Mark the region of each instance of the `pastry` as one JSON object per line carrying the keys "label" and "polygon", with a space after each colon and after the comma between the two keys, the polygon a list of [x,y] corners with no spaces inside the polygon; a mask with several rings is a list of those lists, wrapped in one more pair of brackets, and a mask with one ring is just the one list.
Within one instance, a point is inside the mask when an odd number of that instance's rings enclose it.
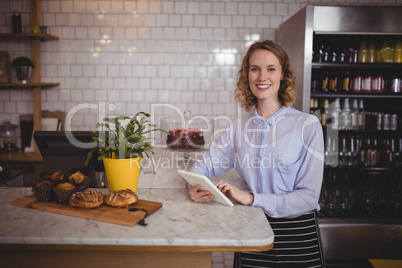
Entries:
{"label": "pastry", "polygon": [[40,187],[45,184],[50,185],[48,186],[53,186],[54,184],[54,182],[46,180],[39,182],[34,185],[35,190],[36,189]]}
{"label": "pastry", "polygon": [[47,202],[52,201],[55,199],[54,194],[52,190],[52,186],[54,185],[54,182],[46,180],[39,182],[34,185],[33,190],[39,202]]}
{"label": "pastry", "polygon": [[65,175],[63,171],[60,170],[53,173],[53,174],[49,176],[52,181],[57,182],[63,180]]}
{"label": "pastry", "polygon": [[74,194],[70,197],[69,203],[72,207],[89,208],[94,208],[99,206],[103,203],[104,197],[104,195],[100,192],[96,190],[90,189],[85,189],[85,190],[78,192]]}
{"label": "pastry", "polygon": [[166,142],[168,146],[169,147],[175,149],[191,150],[192,149],[202,148],[205,144],[205,141],[203,136],[203,132],[197,129],[193,129],[189,128],[190,129],[177,129],[169,131],[169,135],[167,136],[167,140]]}
{"label": "pastry", "polygon": [[56,186],[57,189],[62,190],[71,190],[75,189],[75,186],[70,183],[66,182],[65,183],[61,183]]}
{"label": "pastry", "polygon": [[75,184],[75,185],[79,184],[84,181],[84,179],[87,177],[79,171],[69,176],[69,179],[70,183]]}
{"label": "pastry", "polygon": [[136,193],[129,189],[123,189],[125,190],[120,190],[109,193],[105,198],[105,202],[109,205],[115,207],[124,207],[134,203],[138,201],[138,197],[137,197]]}

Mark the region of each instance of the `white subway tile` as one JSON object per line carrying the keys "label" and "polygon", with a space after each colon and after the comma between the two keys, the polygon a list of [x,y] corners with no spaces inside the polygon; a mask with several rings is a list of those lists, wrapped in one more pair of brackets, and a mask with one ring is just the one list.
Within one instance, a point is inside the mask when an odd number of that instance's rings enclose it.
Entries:
{"label": "white subway tile", "polygon": [[125,1],[123,2],[124,6],[124,12],[133,14],[137,13],[136,2],[132,1]]}
{"label": "white subway tile", "polygon": [[[29,109],[28,102],[26,102],[18,100],[16,103],[16,111],[21,114],[32,114],[32,110]],[[1,105],[0,103],[0,112],[1,110]],[[4,112],[3,110],[2,112]],[[4,107],[3,108],[4,110]]]}
{"label": "white subway tile", "polygon": [[70,75],[74,77],[82,77],[83,71],[82,66],[80,65],[70,65],[71,67],[71,71]]}
{"label": "white subway tile", "polygon": [[[100,86],[97,90],[96,88],[95,95],[96,102],[97,101],[105,101],[109,100],[107,98],[107,90],[105,89],[100,89]],[[102,86],[102,81],[101,84]]]}
{"label": "white subway tile", "polygon": [[223,15],[225,12],[225,4],[220,2],[214,2],[212,8],[212,12],[213,10],[212,14],[219,15]]}
{"label": "white subway tile", "polygon": [[257,17],[255,16],[247,16],[247,20],[246,18],[244,25],[245,23],[245,27],[250,28],[256,28],[257,26]]}
{"label": "white subway tile", "polygon": [[81,13],[86,11],[86,7],[85,2],[87,1],[73,1],[73,5],[74,9],[73,12],[76,13]]}
{"label": "white subway tile", "polygon": [[81,16],[78,14],[64,14],[65,17],[67,17],[65,24],[58,24],[58,20],[59,20],[57,17],[57,25],[66,26],[81,26]]}
{"label": "white subway tile", "polygon": [[222,15],[221,17],[220,15],[220,27],[229,28],[232,26],[232,16],[226,16]]}
{"label": "white subway tile", "polygon": [[210,2],[201,2],[200,5],[200,13],[203,14],[212,14],[212,3]]}
{"label": "white subway tile", "polygon": [[181,15],[169,15],[169,26],[172,27],[177,27],[181,26]]}
{"label": "white subway tile", "polygon": [[93,89],[85,88],[87,89],[83,90],[83,101],[90,102],[95,100],[95,92],[97,92]]}
{"label": "white subway tile", "polygon": [[60,13],[61,9],[61,2],[59,1],[49,1],[47,7],[49,13]]}
{"label": "white subway tile", "polygon": [[277,4],[273,3],[263,3],[263,14],[266,15],[275,15],[276,9],[275,5]]}
{"label": "white subway tile", "polygon": [[115,102],[120,101],[120,97],[119,90],[115,89],[111,89],[107,90],[107,95],[108,101],[113,102]]}
{"label": "white subway tile", "polygon": [[225,14],[230,15],[236,15],[238,13],[237,4],[238,3],[232,3],[226,2],[225,5]]}
{"label": "white subway tile", "polygon": [[252,3],[251,6],[251,15],[261,15],[263,11],[263,4],[261,3]]}
{"label": "white subway tile", "polygon": [[150,2],[149,5],[149,12],[152,14],[160,14],[162,11],[162,6],[161,2]]}
{"label": "white subway tile", "polygon": [[120,97],[120,99],[125,102],[131,102],[132,98],[132,91],[128,89],[123,89],[125,90],[121,90],[119,91]]}
{"label": "white subway tile", "polygon": [[183,91],[182,94],[182,101],[185,103],[193,103],[194,101],[194,93],[191,91]]}
{"label": "white subway tile", "polygon": [[99,12],[99,1],[86,1],[86,3],[85,12],[90,13],[95,13]]}
{"label": "white subway tile", "polygon": [[45,25],[52,26],[56,25],[56,18],[55,14],[43,14],[42,18],[40,19],[42,19],[42,23]]}
{"label": "white subway tile", "polygon": [[288,4],[282,3],[284,4],[280,3],[276,3],[276,13],[274,14],[279,15],[284,15],[284,16],[288,15]]}
{"label": "white subway tile", "polygon": [[197,27],[206,27],[207,23],[206,24],[207,19],[206,15],[195,15],[195,24],[193,24]]}
{"label": "white subway tile", "polygon": [[77,80],[77,87],[75,88],[80,89],[85,89],[89,88],[89,78],[85,77],[77,77],[76,82]]}
{"label": "white subway tile", "polygon": [[250,13],[250,3],[246,3],[242,2],[244,3],[238,3],[238,14],[245,15],[249,15]]}
{"label": "white subway tile", "polygon": [[68,1],[65,0],[61,1],[61,3],[60,8],[61,12],[66,13],[72,13],[73,11],[73,1]]}
{"label": "white subway tile", "polygon": [[104,89],[112,89],[113,87],[113,79],[108,77],[105,77],[101,78],[101,88]]}
{"label": "white subway tile", "polygon": [[79,104],[82,100],[83,99],[82,94],[82,90],[72,89],[71,92],[71,100],[74,102],[79,102]]}
{"label": "white subway tile", "polygon": [[187,11],[187,6],[186,2],[175,2],[174,9],[175,13],[180,14],[185,14]]}
{"label": "white subway tile", "polygon": [[112,1],[98,1],[99,9],[100,12],[104,14],[108,13],[111,9],[111,7]]}
{"label": "white subway tile", "polygon": [[170,14],[174,13],[174,3],[172,2],[162,1],[162,13],[166,14]]}
{"label": "white subway tile", "polygon": [[148,1],[138,1],[137,4],[137,11],[138,13],[142,13],[145,14],[149,12],[149,5]]}
{"label": "white subway tile", "polygon": [[123,1],[116,1],[114,0],[111,5],[111,10],[113,13],[117,13],[117,12],[121,13],[125,10],[124,9]]}
{"label": "white subway tile", "polygon": [[190,14],[197,14],[199,13],[200,5],[199,7],[199,2],[188,2],[187,5],[187,13]]}
{"label": "white subway tile", "polygon": [[207,26],[210,27],[219,27],[219,16],[215,15],[208,15],[207,18]]}
{"label": "white subway tile", "polygon": [[149,89],[151,87],[151,83],[149,78],[139,78],[139,89]]}

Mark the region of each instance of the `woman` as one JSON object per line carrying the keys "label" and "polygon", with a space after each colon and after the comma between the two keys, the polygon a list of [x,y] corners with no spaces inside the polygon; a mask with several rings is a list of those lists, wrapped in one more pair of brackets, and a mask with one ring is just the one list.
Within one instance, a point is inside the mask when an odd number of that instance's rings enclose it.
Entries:
{"label": "woman", "polygon": [[[243,192],[228,182],[220,181],[215,184],[223,193],[235,202],[245,205],[261,207],[267,216],[275,235],[274,247],[270,251],[259,253],[248,253],[240,252],[235,254],[234,267],[322,267],[323,263],[315,211],[319,209],[318,202],[323,176],[323,135],[321,125],[315,116],[298,111],[290,107],[295,102],[294,79],[287,54],[280,46],[270,40],[252,44],[243,60],[235,93],[235,99],[249,114],[235,118],[198,163],[192,168],[192,172],[208,176],[218,176],[234,167],[250,188],[250,192]],[[199,186],[194,186],[189,189],[190,198],[196,202],[207,202],[213,199],[213,195],[207,191],[199,191]]]}

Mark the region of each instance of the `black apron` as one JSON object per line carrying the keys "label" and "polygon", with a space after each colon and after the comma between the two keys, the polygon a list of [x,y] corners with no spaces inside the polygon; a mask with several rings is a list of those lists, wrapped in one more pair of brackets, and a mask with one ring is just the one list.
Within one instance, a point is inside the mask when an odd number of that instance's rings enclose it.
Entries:
{"label": "black apron", "polygon": [[289,219],[267,217],[275,236],[274,241],[274,246],[271,250],[264,252],[235,252],[233,268],[282,267],[293,267],[297,268],[308,267],[324,267],[324,259],[322,253],[321,241],[315,211],[313,211],[297,217]]}

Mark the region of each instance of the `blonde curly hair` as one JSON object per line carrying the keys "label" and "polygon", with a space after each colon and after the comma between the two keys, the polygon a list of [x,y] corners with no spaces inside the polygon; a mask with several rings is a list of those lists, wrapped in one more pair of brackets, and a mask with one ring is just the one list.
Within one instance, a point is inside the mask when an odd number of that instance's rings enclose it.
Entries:
{"label": "blonde curly hair", "polygon": [[254,107],[257,107],[257,99],[252,92],[249,86],[248,73],[249,75],[249,60],[252,54],[257,50],[267,50],[273,53],[277,58],[281,65],[283,76],[283,80],[281,80],[278,96],[282,105],[287,106],[291,106],[296,100],[297,96],[294,88],[295,86],[294,76],[290,66],[288,55],[281,46],[270,40],[266,40],[264,41],[256,42],[250,46],[245,56],[244,56],[241,68],[238,73],[238,80],[234,94],[236,103],[237,102],[248,112],[252,111]]}

